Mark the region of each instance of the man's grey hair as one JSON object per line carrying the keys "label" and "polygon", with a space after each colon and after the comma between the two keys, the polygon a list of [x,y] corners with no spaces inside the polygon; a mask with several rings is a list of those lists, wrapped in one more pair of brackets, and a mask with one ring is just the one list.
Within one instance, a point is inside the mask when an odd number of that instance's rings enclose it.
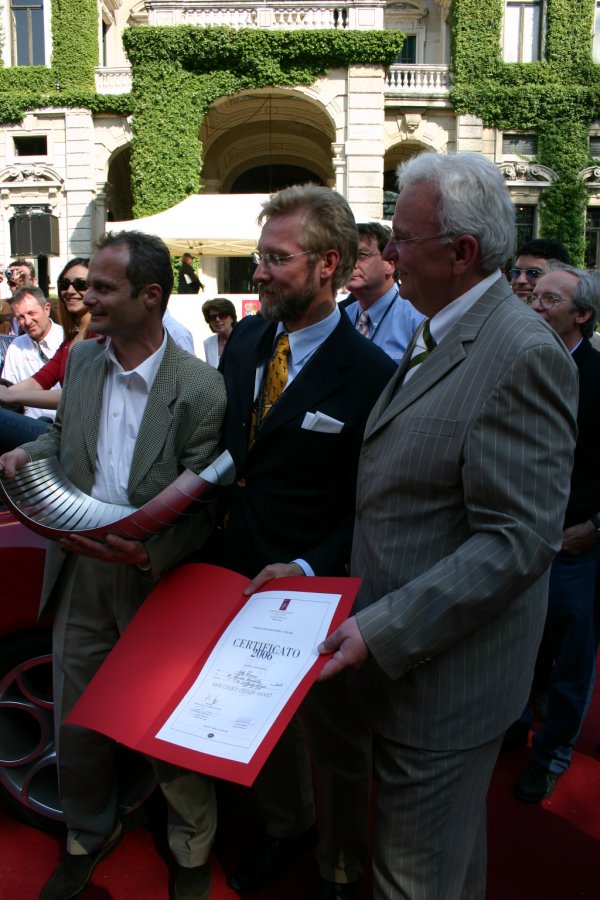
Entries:
{"label": "man's grey hair", "polygon": [[21,302],[26,298],[30,297],[36,300],[41,307],[45,306],[49,301],[41,288],[31,285],[24,285],[16,291],[14,295],[10,299],[11,308],[13,307]]}
{"label": "man's grey hair", "polygon": [[579,326],[583,336],[589,339],[593,334],[597,323],[600,318],[600,275],[597,271],[583,269],[566,264],[558,260],[550,260],[544,274],[557,271],[563,271],[575,276],[578,280],[573,297],[573,304],[579,311],[586,312],[592,309],[592,317]]}
{"label": "man's grey hair", "polygon": [[441,232],[450,240],[465,234],[476,237],[479,247],[478,261],[483,274],[490,274],[513,255],[515,242],[515,211],[502,175],[493,163],[480,154],[464,152],[450,155],[440,155],[430,152],[424,152],[400,165],[397,170],[400,204],[404,187],[419,183],[429,184],[440,193],[438,217]]}

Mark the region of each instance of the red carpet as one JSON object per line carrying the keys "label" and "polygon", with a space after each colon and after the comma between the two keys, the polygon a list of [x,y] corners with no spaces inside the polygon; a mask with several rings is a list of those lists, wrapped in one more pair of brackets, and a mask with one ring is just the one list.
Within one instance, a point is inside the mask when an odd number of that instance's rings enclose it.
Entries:
{"label": "red carpet", "polygon": [[[541,804],[525,805],[512,798],[513,784],[529,760],[527,750],[502,754],[497,766],[489,798],[489,870],[487,900],[596,900],[600,895],[600,754],[596,748],[600,740],[600,692],[598,688],[571,767],[559,782],[552,797]],[[91,882],[81,895],[82,900],[168,900],[168,864],[161,848],[156,848],[150,827],[140,826],[128,832],[117,850],[96,868]],[[14,821],[0,812],[0,900],[34,900],[57,860],[63,843],[60,836],[47,834]],[[258,830],[247,792],[225,786],[222,792],[223,815],[213,858],[213,900],[234,900],[238,895],[226,887],[224,871],[230,871]],[[317,871],[311,857],[300,862],[276,887],[249,895],[254,900],[309,900]],[[369,898],[369,884],[364,885],[363,900]]]}

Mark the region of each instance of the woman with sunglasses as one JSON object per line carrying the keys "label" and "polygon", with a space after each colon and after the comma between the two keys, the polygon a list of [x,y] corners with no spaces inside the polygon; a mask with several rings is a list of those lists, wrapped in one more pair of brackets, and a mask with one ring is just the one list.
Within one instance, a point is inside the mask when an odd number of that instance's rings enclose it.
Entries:
{"label": "woman with sunglasses", "polygon": [[206,362],[213,367],[218,368],[220,359],[226,344],[237,321],[235,306],[229,299],[217,297],[202,304],[203,315],[213,334],[203,342]]}
{"label": "woman with sunglasses", "polygon": [[[90,314],[82,300],[88,288],[88,259],[77,257],[68,262],[56,280],[59,298],[58,311],[59,320],[64,329],[65,339],[53,357],[33,376],[8,387],[0,387],[0,406],[19,404],[56,411],[61,395],[61,387],[54,387],[63,383],[69,350],[73,344],[92,335],[88,331]],[[50,427],[51,421],[43,419],[34,419],[14,412],[10,409],[1,409],[0,414],[0,452],[4,452],[38,436]]]}

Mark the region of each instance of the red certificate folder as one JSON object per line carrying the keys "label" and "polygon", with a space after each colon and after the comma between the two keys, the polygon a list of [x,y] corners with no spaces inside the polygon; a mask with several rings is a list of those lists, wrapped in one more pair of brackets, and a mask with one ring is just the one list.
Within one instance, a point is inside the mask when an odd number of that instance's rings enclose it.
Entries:
{"label": "red certificate folder", "polygon": [[[220,636],[248,599],[242,592],[249,582],[245,577],[226,569],[206,564],[188,564],[172,571],[158,582],[66,720],[98,731],[135,750],[191,770],[250,786],[328,658],[324,656],[317,659],[280,712],[269,732],[247,764],[207,754],[158,739],[155,735],[191,687]],[[294,577],[269,581],[262,590],[308,591],[341,595],[330,629],[334,631],[349,614],[360,584],[357,578]]]}

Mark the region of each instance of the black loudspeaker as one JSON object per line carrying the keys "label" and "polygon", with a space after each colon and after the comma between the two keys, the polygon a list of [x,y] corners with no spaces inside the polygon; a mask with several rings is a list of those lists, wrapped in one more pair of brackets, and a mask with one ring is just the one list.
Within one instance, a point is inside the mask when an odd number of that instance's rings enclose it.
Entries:
{"label": "black loudspeaker", "polygon": [[11,245],[11,257],[36,257],[40,255],[53,256],[59,256],[59,241],[58,218],[49,213],[42,212],[29,215],[15,215],[9,220]]}

